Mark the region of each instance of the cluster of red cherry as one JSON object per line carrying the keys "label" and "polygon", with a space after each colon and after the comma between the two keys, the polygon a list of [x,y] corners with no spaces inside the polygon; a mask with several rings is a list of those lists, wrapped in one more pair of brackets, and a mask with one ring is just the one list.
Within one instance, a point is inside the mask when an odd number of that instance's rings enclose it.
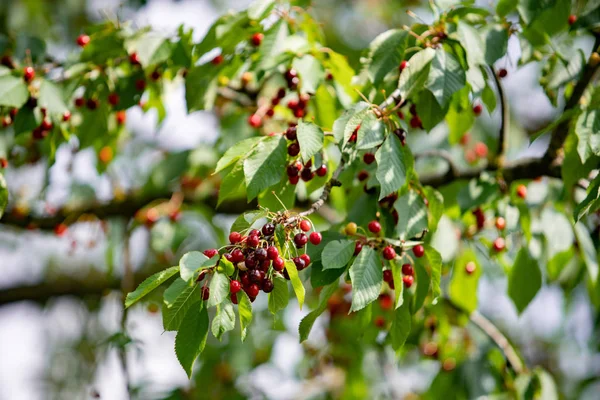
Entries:
{"label": "cluster of red cherry", "polygon": [[[260,230],[254,229],[250,230],[247,236],[243,236],[240,232],[231,232],[229,236],[230,245],[225,247],[226,251],[222,256],[234,265],[235,269],[230,281],[231,302],[237,304],[237,293],[243,289],[253,302],[261,290],[266,293],[270,293],[274,288],[273,275],[280,274],[289,281],[290,277],[285,266],[285,261],[275,244],[275,223],[266,223]],[[303,249],[309,241],[314,245],[320,244],[322,237],[321,233],[314,231],[307,235],[312,227],[310,221],[302,219],[288,234],[295,234],[292,239],[297,249]],[[310,256],[306,252],[291,259],[299,272],[305,269],[311,262]],[[220,253],[217,249],[208,249],[203,252],[210,259]],[[205,301],[210,297],[209,287],[205,284],[202,289],[202,296]],[[202,282],[210,270],[203,270],[197,278],[197,282]]]}
{"label": "cluster of red cherry", "polygon": [[[301,177],[303,181],[307,182],[313,179],[315,174],[320,177],[324,177],[327,173],[327,167],[324,163],[313,171],[312,168],[312,161],[310,160],[303,165],[299,159],[295,159],[287,168],[286,170],[288,177],[290,183],[294,185],[298,183]],[[285,135],[286,139],[291,142],[288,146],[288,150],[287,151],[289,156],[294,158],[298,156],[300,152],[300,146],[297,140],[297,130],[296,126],[291,126],[286,130]]]}

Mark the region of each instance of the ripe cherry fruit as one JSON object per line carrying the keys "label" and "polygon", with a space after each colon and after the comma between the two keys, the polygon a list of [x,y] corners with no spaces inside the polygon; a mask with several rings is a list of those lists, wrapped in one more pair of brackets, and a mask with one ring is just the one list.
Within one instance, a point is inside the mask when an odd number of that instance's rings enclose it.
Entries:
{"label": "ripe cherry fruit", "polygon": [[383,273],[383,279],[385,282],[389,282],[393,280],[393,275],[391,270],[384,270]]}
{"label": "ripe cherry fruit", "polygon": [[356,241],[355,246],[354,254],[355,256],[359,254],[361,251],[363,246],[361,242],[360,241]]}
{"label": "ripe cherry fruit", "polygon": [[231,244],[235,244],[240,242],[241,240],[241,234],[238,232],[234,232],[236,231],[229,233],[229,240]]}
{"label": "ripe cherry fruit", "polygon": [[299,144],[294,142],[289,145],[287,151],[290,156],[294,157],[298,155],[300,151],[300,147]]}
{"label": "ripe cherry fruit", "polygon": [[248,247],[255,248],[259,245],[260,241],[259,237],[253,235],[248,237],[246,242],[248,246]]}
{"label": "ripe cherry fruit", "polygon": [[243,252],[239,249],[234,249],[231,253],[231,262],[235,263],[239,263],[243,261],[244,261],[245,258]]}
{"label": "ripe cherry fruit", "polygon": [[309,237],[310,242],[314,245],[318,245],[320,244],[322,240],[322,236],[321,233],[317,232],[312,232]]}
{"label": "ripe cherry fruit", "polygon": [[247,293],[249,297],[254,298],[259,294],[259,290],[260,290],[257,284],[250,284],[246,290],[246,294]]}
{"label": "ripe cherry fruit", "polygon": [[271,246],[267,248],[267,255],[268,259],[272,260],[276,260],[279,256],[278,250],[275,246]]}
{"label": "ripe cherry fruit", "polygon": [[272,264],[274,269],[277,271],[281,272],[284,268],[285,261],[284,260],[282,257],[276,257],[278,258],[274,259]]}
{"label": "ripe cherry fruit", "polygon": [[324,177],[327,173],[327,169],[326,165],[322,164],[318,169],[317,167],[316,174],[320,177]]}
{"label": "ripe cherry fruit", "polygon": [[242,289],[241,282],[240,282],[236,280],[231,280],[230,283],[230,292],[233,294],[237,293]]}
{"label": "ripe cherry fruit", "polygon": [[379,233],[381,230],[381,225],[378,221],[374,220],[370,222],[369,221],[368,227],[369,231],[373,233]]}
{"label": "ripe cherry fruit", "polygon": [[372,164],[375,160],[375,155],[372,153],[365,153],[363,157],[363,160],[367,165]]}
{"label": "ripe cherry fruit", "polygon": [[405,275],[414,276],[414,269],[412,265],[407,263],[402,265],[402,274]]}
{"label": "ripe cherry fruit", "polygon": [[409,66],[409,65],[408,61],[404,60],[400,63],[399,67],[399,71],[401,72]]}
{"label": "ripe cherry fruit", "polygon": [[414,282],[414,277],[411,275],[404,275],[402,279],[405,287],[408,288],[410,288]]}
{"label": "ripe cherry fruit", "polygon": [[68,122],[69,121],[71,117],[71,113],[69,111],[65,111],[63,114],[62,119],[64,122]]}
{"label": "ripe cherry fruit", "polygon": [[504,230],[506,226],[506,220],[502,217],[497,217],[495,223],[496,228],[499,230]]}
{"label": "ripe cherry fruit", "polygon": [[223,61],[223,56],[219,54],[220,55],[215,56],[211,61],[212,64],[215,65],[220,65]]}
{"label": "ripe cherry fruit", "polygon": [[467,263],[465,267],[465,272],[469,275],[473,274],[475,272],[476,268],[476,264],[472,261],[471,261]]}
{"label": "ripe cherry fruit", "polygon": [[498,71],[498,76],[501,78],[505,78],[507,75],[507,70],[504,68],[503,68]]}
{"label": "ripe cherry fruit", "polygon": [[31,82],[35,77],[35,71],[33,67],[32,67],[29,66],[24,68],[23,73],[24,80],[27,82]]}
{"label": "ripe cherry fruit", "polygon": [[204,301],[208,300],[210,296],[210,291],[209,287],[205,286],[203,286],[202,289],[202,297]]}
{"label": "ripe cherry fruit", "polygon": [[83,48],[84,47],[90,42],[90,38],[88,35],[82,34],[78,36],[76,41],[77,45]]}
{"label": "ripe cherry fruit", "polygon": [[517,186],[516,193],[519,198],[524,199],[527,197],[527,188],[525,185],[521,184]]}
{"label": "ripe cherry fruit", "polygon": [[216,249],[208,249],[203,252],[203,253],[206,257],[211,258],[218,254],[218,250]]}
{"label": "ripe cherry fruit", "polygon": [[486,144],[482,142],[477,142],[475,145],[474,149],[476,156],[480,158],[484,158],[487,157],[488,152],[488,148]]}
{"label": "ripe cherry fruit", "polygon": [[420,245],[420,244],[413,247],[413,253],[415,256],[415,257],[419,258],[423,256],[425,251],[423,245]]}
{"label": "ripe cherry fruit", "polygon": [[272,236],[275,230],[275,226],[269,222],[262,227],[262,234],[265,236]]}
{"label": "ripe cherry fruit", "polygon": [[115,115],[117,124],[120,125],[124,125],[126,121],[126,112],[123,110],[119,110],[121,111],[117,111]]}
{"label": "ripe cherry fruit", "polygon": [[306,267],[310,264],[311,260],[309,255],[307,254],[303,254],[299,257],[304,261]]}
{"label": "ripe cherry fruit", "polygon": [[262,120],[261,117],[256,114],[251,114],[248,119],[248,123],[251,127],[255,128],[259,128],[262,124]]}
{"label": "ripe cherry fruit", "polygon": [[395,258],[396,257],[396,253],[393,247],[391,246],[386,246],[383,251],[383,255],[386,260],[391,260]]}
{"label": "ripe cherry fruit", "polygon": [[301,248],[307,244],[308,240],[308,238],[306,234],[302,233],[297,233],[294,237],[294,242],[297,248]]}
{"label": "ripe cherry fruit", "polygon": [[496,252],[500,252],[504,250],[505,248],[505,242],[504,238],[500,237],[498,237],[493,243],[493,247]]}
{"label": "ripe cherry fruit", "polygon": [[475,104],[477,105],[473,106],[473,111],[475,115],[480,115],[482,113],[483,109],[482,105],[480,104]]}
{"label": "ripe cherry fruit", "polygon": [[569,15],[568,19],[568,23],[569,25],[573,25],[577,20],[577,16],[572,14],[570,15]]}
{"label": "ripe cherry fruit", "polygon": [[273,291],[274,287],[273,281],[271,279],[265,278],[262,283],[262,289],[265,293],[269,293]]}
{"label": "ripe cherry fruit", "polygon": [[54,229],[54,233],[58,236],[62,236],[67,232],[68,228],[67,224],[61,223],[57,225],[56,225]]}
{"label": "ripe cherry fruit", "polygon": [[305,232],[307,232],[311,230],[311,225],[309,221],[307,220],[302,220],[299,225],[301,230]]}

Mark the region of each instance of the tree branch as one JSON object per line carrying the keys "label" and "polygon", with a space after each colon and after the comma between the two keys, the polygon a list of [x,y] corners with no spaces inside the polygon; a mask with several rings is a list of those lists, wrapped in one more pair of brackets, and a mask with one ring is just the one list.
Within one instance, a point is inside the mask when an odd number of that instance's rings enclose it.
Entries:
{"label": "tree branch", "polygon": [[[135,216],[136,212],[151,202],[163,200],[167,201],[174,193],[165,189],[165,191],[151,194],[139,195],[133,194],[121,201],[115,200],[111,202],[102,204],[98,203],[74,208],[66,207],[59,209],[53,216],[43,216],[39,217],[31,215],[24,216],[13,213],[6,213],[0,220],[0,225],[8,225],[21,228],[25,228],[30,226],[44,230],[52,230],[57,225],[64,222],[70,223],[74,222],[87,215],[94,216],[99,219],[107,219],[113,217],[120,217],[131,218]],[[204,204],[208,207],[216,210],[216,212],[226,214],[237,214],[246,211],[251,207],[256,207],[256,202],[248,204],[245,199],[231,201],[227,201],[218,207],[216,207],[217,201],[217,196],[214,195],[201,199],[190,197],[185,197],[184,204],[195,205]]]}
{"label": "tree branch", "polygon": [[[593,81],[596,74],[600,68],[600,64],[597,64],[590,60],[588,60],[581,75],[581,77],[574,87],[572,94],[566,103],[563,113],[564,113],[576,107],[581,99],[589,83]],[[555,129],[552,134],[549,146],[544,156],[547,163],[551,163],[555,160],[565,141],[569,133],[570,119],[567,119],[559,124]],[[594,46],[592,51],[596,51],[600,46],[600,33],[596,33]]]}

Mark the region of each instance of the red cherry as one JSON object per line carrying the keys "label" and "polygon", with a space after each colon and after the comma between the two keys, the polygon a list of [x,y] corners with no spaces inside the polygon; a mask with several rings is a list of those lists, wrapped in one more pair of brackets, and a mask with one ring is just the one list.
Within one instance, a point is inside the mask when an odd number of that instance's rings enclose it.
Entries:
{"label": "red cherry", "polygon": [[311,225],[309,221],[307,220],[302,220],[299,225],[301,230],[305,232],[307,232],[311,230]]}
{"label": "red cherry", "polygon": [[76,41],[77,45],[81,47],[85,47],[90,41],[90,37],[88,35],[82,34],[78,36]]}
{"label": "red cherry", "polygon": [[277,271],[281,272],[284,268],[285,262],[283,258],[282,257],[278,257],[274,259],[272,264],[274,269]]}
{"label": "red cherry", "polygon": [[421,128],[423,127],[422,122],[419,116],[415,115],[414,115],[409,122],[411,127],[416,129],[417,128]]}
{"label": "red cherry", "polygon": [[313,232],[309,235],[309,239],[312,245],[318,245],[320,244],[322,240],[322,236],[321,233],[317,232]]}
{"label": "red cherry", "polygon": [[218,254],[218,250],[216,249],[208,249],[203,252],[203,253],[206,257],[211,258]]}
{"label": "red cherry", "polygon": [[572,14],[570,15],[569,15],[568,19],[568,23],[569,25],[573,25],[577,20],[577,16]]}
{"label": "red cherry", "polygon": [[266,116],[271,117],[273,117],[275,113],[275,110],[273,108],[269,108],[266,113]]}
{"label": "red cherry", "polygon": [[317,167],[316,174],[320,177],[322,177],[326,175],[327,173],[327,166],[323,164],[318,169]]}
{"label": "red cherry", "polygon": [[378,221],[374,220],[368,223],[368,230],[373,233],[379,233],[381,230],[381,225]]}
{"label": "red cherry", "polygon": [[291,141],[296,140],[297,136],[297,130],[296,126],[292,126],[288,128],[287,129],[285,133],[286,138]]}
{"label": "red cherry", "polygon": [[69,111],[65,111],[63,114],[62,119],[64,122],[68,122],[69,121],[71,117],[71,113]]}
{"label": "red cherry", "polygon": [[262,283],[262,289],[265,293],[269,293],[273,291],[274,287],[273,281],[267,278],[265,278]]}
{"label": "red cherry", "polygon": [[248,119],[248,123],[251,127],[255,128],[259,128],[262,124],[262,120],[260,116],[256,114],[251,114]]}
{"label": "red cherry", "polygon": [[505,248],[505,242],[504,238],[500,237],[499,237],[493,241],[493,247],[496,252],[500,252],[504,250]]}
{"label": "red cherry", "polygon": [[246,291],[249,297],[254,298],[259,294],[259,290],[260,290],[257,284],[252,284],[250,285],[249,285]]}
{"label": "red cherry", "polygon": [[241,289],[241,282],[240,282],[236,280],[231,280],[230,283],[230,292],[233,294],[238,293]]}
{"label": "red cherry", "polygon": [[480,115],[483,110],[483,108],[481,104],[477,104],[473,107],[473,111],[475,115]]}
{"label": "red cherry", "polygon": [[502,217],[497,217],[495,223],[496,228],[499,230],[504,230],[506,226],[506,220]]}
{"label": "red cherry", "polygon": [[23,73],[24,80],[27,82],[31,82],[35,77],[35,69],[29,66],[24,68]]}
{"label": "red cherry", "polygon": [[238,263],[244,261],[245,257],[243,253],[240,249],[234,249],[231,253],[231,261],[234,263]]}
{"label": "red cherry", "polygon": [[508,73],[506,69],[504,68],[503,68],[499,70],[498,75],[500,78],[504,78],[506,77]]}
{"label": "red cherry", "polygon": [[362,182],[363,181],[367,180],[369,176],[369,173],[365,170],[360,170],[357,176],[358,180]]}
{"label": "red cherry", "polygon": [[290,156],[294,157],[298,155],[300,151],[300,147],[298,143],[294,142],[289,145],[287,151]]}
{"label": "red cherry", "polygon": [[260,241],[259,237],[257,236],[249,236],[246,242],[249,247],[254,248],[255,248],[259,245]]}
{"label": "red cherry", "polygon": [[139,91],[144,91],[146,87],[146,81],[143,79],[137,79],[135,83],[136,89]]}
{"label": "red cherry", "polygon": [[424,254],[425,250],[423,245],[417,245],[413,247],[413,254],[418,258],[422,257]]}
{"label": "red cherry", "polygon": [[99,101],[96,99],[91,98],[86,101],[86,105],[89,110],[93,110],[97,109],[99,105]]}
{"label": "red cherry", "polygon": [[299,257],[304,261],[306,267],[310,264],[311,260],[309,255],[307,254],[303,254]]}
{"label": "red cherry", "polygon": [[51,121],[47,119],[43,119],[41,124],[40,126],[42,129],[43,130],[49,131],[50,130],[53,128],[53,125]]}
{"label": "red cherry", "polygon": [[238,232],[231,232],[229,235],[229,240],[231,244],[235,244],[240,242],[241,240],[241,234]]}
{"label": "red cherry", "polygon": [[306,112],[302,109],[298,108],[296,109],[295,109],[293,113],[296,118],[300,118],[304,117],[305,113]]}
{"label": "red cherry", "polygon": [[396,253],[393,247],[391,246],[386,246],[383,251],[383,255],[386,260],[391,260],[395,258],[396,257]]}
{"label": "red cherry", "polygon": [[354,254],[355,256],[359,254],[361,251],[363,246],[361,242],[360,241],[356,241],[355,246]]}
{"label": "red cherry", "polygon": [[115,106],[119,103],[120,99],[119,95],[118,94],[113,92],[108,95],[108,101],[110,105]]}
{"label": "red cherry", "polygon": [[409,65],[408,61],[404,60],[400,63],[399,67],[399,71],[401,72],[409,66]]}
{"label": "red cherry", "polygon": [[210,291],[209,287],[205,286],[203,287],[202,288],[202,297],[204,301],[208,300],[210,296]]}
{"label": "red cherry", "polygon": [[276,260],[279,256],[279,254],[278,250],[275,246],[271,246],[267,248],[267,255],[268,259],[272,260]]}
{"label": "red cherry", "polygon": [[156,69],[151,73],[150,78],[154,81],[158,81],[160,79],[161,75],[160,71],[157,69]]}
{"label": "red cherry", "polygon": [[8,167],[8,160],[5,158],[0,158],[0,167],[4,169]]}
{"label": "red cherry", "polygon": [[363,160],[367,165],[372,164],[375,160],[375,155],[372,153],[365,153],[363,157]]}
{"label": "red cherry", "polygon": [[404,284],[406,288],[410,288],[414,282],[414,277],[410,275],[404,275],[402,279]]}
{"label": "red cherry", "polygon": [[519,198],[524,199],[527,197],[527,188],[525,185],[521,184],[517,186],[516,193]]}
{"label": "red cherry", "polygon": [[289,176],[289,181],[292,185],[296,185],[299,181],[300,177],[298,176],[291,176],[290,178]]}
{"label": "red cherry", "polygon": [[230,294],[230,299],[232,303],[237,305],[238,303],[237,295],[235,294]]}
{"label": "red cherry", "polygon": [[196,280],[196,282],[201,282],[206,277],[207,273],[207,271],[206,270],[202,270],[199,274]]}
{"label": "red cherry", "polygon": [[385,318],[381,316],[379,316],[375,318],[374,321],[375,326],[379,328],[384,328],[386,323]]}
{"label": "red cherry", "polygon": [[294,242],[297,248],[301,248],[307,244],[308,240],[308,238],[306,234],[302,233],[297,233],[294,237]]}
{"label": "red cherry", "polygon": [[138,65],[140,64],[139,59],[137,53],[134,52],[129,55],[129,60],[132,65]]}
{"label": "red cherry", "polygon": [[85,99],[81,97],[74,99],[74,103],[76,107],[83,107],[85,104]]}
{"label": "red cherry", "polygon": [[407,263],[402,265],[402,273],[403,275],[407,275],[414,276],[414,269],[412,265]]}
{"label": "red cherry", "polygon": [[119,111],[117,111],[115,115],[116,117],[116,121],[118,125],[124,125],[126,121],[126,112],[123,110]]}
{"label": "red cherry", "polygon": [[467,263],[465,267],[465,272],[469,275],[473,274],[474,273],[476,269],[476,264],[473,262],[471,261]]}
{"label": "red cherry", "polygon": [[476,142],[474,149],[476,156],[480,158],[484,158],[487,157],[488,152],[488,148],[486,144],[482,142],[478,142],[477,144]]}
{"label": "red cherry", "polygon": [[470,134],[471,133],[467,132],[461,137],[460,142],[461,145],[465,145],[468,144],[471,138]]}
{"label": "red cherry", "polygon": [[306,266],[305,260],[300,257],[294,257],[292,260],[294,263],[298,271],[302,271]]}
{"label": "red cherry", "polygon": [[386,283],[387,282],[393,281],[393,275],[391,270],[384,270],[383,273],[383,279]]}
{"label": "red cherry", "polygon": [[67,232],[68,228],[67,224],[61,223],[57,225],[56,225],[54,229],[54,233],[58,236],[62,236]]}
{"label": "red cherry", "polygon": [[270,223],[266,223],[262,228],[262,234],[265,236],[272,236],[275,231],[275,225]]}
{"label": "red cherry", "polygon": [[219,54],[220,55],[215,56],[211,61],[212,64],[215,65],[220,65],[223,61],[223,56]]}
{"label": "red cherry", "polygon": [[260,33],[256,33],[252,35],[251,40],[252,44],[255,46],[260,46],[261,43],[264,37],[264,34]]}
{"label": "red cherry", "polygon": [[384,310],[391,310],[393,307],[393,298],[388,294],[383,294],[379,296],[379,301],[380,307]]}
{"label": "red cherry", "polygon": [[304,168],[301,173],[301,178],[306,182],[307,182],[313,179],[314,175],[314,171],[313,173],[310,168]]}

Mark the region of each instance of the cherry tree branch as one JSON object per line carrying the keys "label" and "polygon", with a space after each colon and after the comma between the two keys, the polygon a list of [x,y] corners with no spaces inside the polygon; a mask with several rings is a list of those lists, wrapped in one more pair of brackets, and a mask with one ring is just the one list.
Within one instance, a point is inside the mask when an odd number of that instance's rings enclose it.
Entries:
{"label": "cherry tree branch", "polygon": [[499,131],[497,155],[496,157],[495,164],[502,166],[505,160],[505,156],[508,148],[508,138],[510,122],[510,111],[503,86],[500,79],[491,65],[489,65],[488,68],[494,80],[498,94],[501,115],[501,119]]}

